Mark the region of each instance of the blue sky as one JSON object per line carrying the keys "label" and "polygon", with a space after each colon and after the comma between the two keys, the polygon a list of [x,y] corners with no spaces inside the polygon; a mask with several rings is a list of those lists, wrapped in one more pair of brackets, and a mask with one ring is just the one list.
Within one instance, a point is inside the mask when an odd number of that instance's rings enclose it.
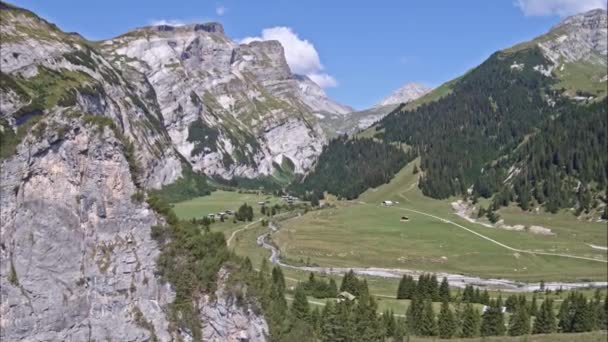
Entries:
{"label": "blue sky", "polygon": [[588,9],[605,6],[605,0],[448,0],[390,1],[324,0],[294,1],[284,0],[240,1],[233,0],[217,1],[189,0],[160,1],[152,0],[108,0],[102,1],[58,0],[49,1],[31,0],[20,0],[11,2],[31,10],[55,23],[65,31],[75,31],[92,40],[112,38],[133,28],[161,21],[188,22],[220,21],[227,34],[234,39],[273,36],[263,29],[283,26],[295,45],[290,47],[292,68],[318,76],[328,95],[345,104],[361,109],[369,107],[406,82],[413,81],[436,86],[457,76],[480,63],[493,52],[544,33],[564,16]]}

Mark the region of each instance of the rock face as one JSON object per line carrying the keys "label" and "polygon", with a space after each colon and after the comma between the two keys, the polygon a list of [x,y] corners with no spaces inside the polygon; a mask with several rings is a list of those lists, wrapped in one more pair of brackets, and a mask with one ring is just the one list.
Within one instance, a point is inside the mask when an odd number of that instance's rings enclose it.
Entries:
{"label": "rock face", "polygon": [[[546,76],[556,78],[559,82],[559,88],[565,88],[564,95],[579,100],[586,100],[590,98],[605,96],[608,60],[608,15],[606,10],[597,9],[566,18],[556,25],[548,32],[528,42],[519,44],[505,51],[515,51],[532,46],[537,46],[549,62],[545,65],[535,65],[534,69]],[[512,68],[520,68],[524,66],[523,61],[517,65],[512,66]],[[580,82],[581,77],[589,82]]]}
{"label": "rock face", "polygon": [[[117,64],[77,35],[65,33],[28,11],[0,3],[0,22],[2,34],[0,45],[1,70],[0,105],[0,223],[0,341],[174,341],[166,315],[167,305],[173,300],[174,294],[169,284],[160,281],[155,274],[156,257],[160,254],[157,244],[150,236],[150,227],[160,222],[156,215],[141,198],[142,190],[173,182],[180,176],[185,163],[173,147],[154,90],[147,78],[134,68]],[[224,313],[220,322],[223,326],[240,325],[245,317],[262,332],[266,326],[263,318],[229,304],[228,296],[219,296],[215,308]],[[220,32],[221,26],[210,24],[194,28],[203,32]],[[252,334],[250,341],[264,340],[264,336]]]}
{"label": "rock face", "polygon": [[269,330],[265,320],[255,313],[251,307],[240,307],[233,296],[227,295],[226,290],[224,285],[229,275],[224,268],[218,274],[218,290],[216,293],[216,298],[211,299],[208,295],[203,298],[199,304],[202,308],[201,313],[201,321],[206,323],[203,327],[203,340],[211,342],[221,342],[262,341],[266,341]]}
{"label": "rock face", "polygon": [[410,102],[424,95],[433,89],[418,83],[408,83],[403,86],[385,98],[376,105],[378,107],[397,104]]}
{"label": "rock face", "polygon": [[1,250],[1,339],[8,341],[68,341],[120,339],[128,341],[146,341],[154,334],[162,340],[169,340],[163,307],[173,298],[169,287],[158,282],[154,277],[155,259],[159,252],[155,242],[151,240],[149,228],[158,221],[153,212],[144,205],[130,200],[136,189],[119,142],[108,128],[100,132],[93,127],[72,123],[73,128],[60,139],[55,133],[48,134],[20,148],[16,156],[2,163],[1,217],[2,221]]}
{"label": "rock face", "polygon": [[599,64],[605,66],[607,63],[606,56],[608,52],[608,16],[606,10],[598,9],[569,17],[565,19],[551,29],[549,33],[540,38],[539,46],[543,49],[544,54],[554,63],[567,63],[581,61],[587,61],[594,64]]}
{"label": "rock face", "polygon": [[[314,112],[325,111],[342,114],[350,110],[328,99],[320,88],[307,78],[292,74],[286,62],[283,48],[278,41],[257,41],[246,44],[239,44],[226,37],[219,23],[176,27],[162,26],[141,28],[102,43],[103,53],[116,64],[134,69],[146,78],[154,89],[165,125],[174,146],[193,166],[209,175],[218,175],[228,179],[234,176],[253,177],[272,174],[283,158],[290,158],[297,173],[306,173],[320,152],[326,138]],[[277,142],[293,140],[287,144]],[[209,26],[213,29],[200,29]]]}

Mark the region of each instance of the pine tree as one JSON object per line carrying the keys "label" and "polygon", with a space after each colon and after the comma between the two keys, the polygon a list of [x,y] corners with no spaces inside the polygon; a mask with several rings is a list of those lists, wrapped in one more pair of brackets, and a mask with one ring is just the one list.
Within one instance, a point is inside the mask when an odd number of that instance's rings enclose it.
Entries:
{"label": "pine tree", "polygon": [[530,316],[527,308],[525,304],[519,303],[516,308],[509,321],[508,335],[513,336],[519,336],[527,334],[530,332]]}
{"label": "pine tree", "polygon": [[420,323],[424,308],[424,301],[418,297],[421,295],[416,295],[411,301],[406,313],[406,324],[408,333],[416,334],[420,334]]}
{"label": "pine tree", "polygon": [[454,336],[456,328],[456,324],[454,316],[449,306],[449,301],[443,301],[441,307],[440,312],[438,318],[438,329],[439,337],[443,339],[448,339]]}
{"label": "pine tree", "polygon": [[602,329],[608,330],[608,292],[604,298],[604,324]]}
{"label": "pine tree", "polygon": [[532,316],[536,316],[538,312],[537,300],[536,293],[534,293],[530,305],[529,314]]}
{"label": "pine tree", "polygon": [[547,334],[552,333],[556,331],[556,321],[555,314],[553,310],[553,303],[551,299],[547,298],[542,303],[535,319],[532,334]]}
{"label": "pine tree", "polygon": [[439,301],[439,285],[438,280],[435,274],[433,274],[430,278],[428,282],[429,291],[430,297],[432,301]]}
{"label": "pine tree", "polygon": [[285,288],[286,288],[285,281],[282,271],[282,269],[278,266],[274,266],[272,272],[272,283],[279,288],[284,292]]}
{"label": "pine tree", "polygon": [[344,275],[340,288],[340,292],[346,291],[356,296],[359,296],[359,286],[358,281],[355,275],[353,270],[352,269]]}
{"label": "pine tree", "polygon": [[363,292],[359,298],[355,310],[355,322],[357,341],[367,342],[376,341],[381,341],[385,335],[377,315],[377,305],[374,299],[367,292]]}
{"label": "pine tree", "polygon": [[492,300],[483,315],[482,314],[481,333],[482,336],[500,336],[504,335],[505,331],[504,320],[504,315],[502,311],[501,305],[502,301],[499,296],[499,299],[495,301]]}
{"label": "pine tree", "polygon": [[462,326],[461,330],[460,337],[467,338],[475,337],[479,335],[480,325],[480,315],[477,309],[475,309],[471,303],[467,303],[463,311]]}
{"label": "pine tree", "polygon": [[310,315],[310,322],[314,332],[315,336],[319,336],[321,329],[321,313],[318,306],[315,306]]}
{"label": "pine tree", "polygon": [[294,299],[291,306],[291,314],[293,318],[297,320],[308,321],[310,320],[310,309],[309,305],[303,285],[298,285],[295,290]]}
{"label": "pine tree", "polygon": [[408,280],[408,276],[407,275],[403,275],[399,283],[397,293],[396,299],[407,299],[407,289],[408,283],[407,285]]}
{"label": "pine tree", "polygon": [[384,328],[385,333],[385,337],[391,337],[394,335],[396,326],[396,320],[393,312],[394,311],[386,309],[382,316],[382,320]]}
{"label": "pine tree", "polygon": [[395,329],[392,338],[393,336],[393,342],[403,342],[404,338],[406,334],[406,324],[405,320],[400,318],[396,323]]}
{"label": "pine tree", "polygon": [[490,297],[488,292],[487,289],[485,289],[482,294],[480,299],[480,303],[486,305],[488,305],[490,301]]}
{"label": "pine tree", "polygon": [[338,291],[336,283],[334,279],[332,278],[330,278],[329,285],[329,291],[328,295],[330,298],[334,298],[337,297]]}
{"label": "pine tree", "polygon": [[448,281],[446,277],[444,277],[439,288],[439,296],[441,301],[443,301],[450,302],[451,300],[449,285]]}
{"label": "pine tree", "polygon": [[434,312],[432,306],[431,300],[427,299],[423,301],[423,309],[422,314],[420,318],[419,324],[418,331],[421,336],[436,336],[438,332],[437,322],[436,321]]}
{"label": "pine tree", "polygon": [[594,296],[594,300],[590,303],[594,312],[594,323],[593,330],[601,330],[604,325],[605,320],[605,316],[604,305],[602,305],[601,295],[599,290],[597,288]]}

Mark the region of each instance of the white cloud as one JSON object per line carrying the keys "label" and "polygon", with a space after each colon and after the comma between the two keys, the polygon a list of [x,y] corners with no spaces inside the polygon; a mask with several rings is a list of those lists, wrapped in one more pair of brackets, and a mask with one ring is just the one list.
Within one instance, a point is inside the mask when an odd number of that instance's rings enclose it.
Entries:
{"label": "white cloud", "polygon": [[219,16],[221,16],[225,14],[227,10],[227,8],[221,5],[220,5],[216,7],[216,14]]}
{"label": "white cloud", "polygon": [[606,9],[607,5],[606,0],[516,0],[516,6],[520,8],[526,16],[539,16],[558,15],[562,17],[570,15],[576,14],[594,9],[601,8]]}
{"label": "white cloud", "polygon": [[309,74],[307,75],[311,80],[317,84],[322,88],[336,87],[338,84],[334,77],[324,73],[320,73],[316,74]]}
{"label": "white cloud", "polygon": [[151,25],[156,26],[162,25],[175,26],[183,26],[187,24],[187,23],[181,20],[175,19],[162,19],[158,20],[152,20],[150,23]]}
{"label": "white cloud", "polygon": [[280,42],[285,51],[285,58],[292,72],[299,74],[306,75],[321,87],[333,87],[337,86],[336,80],[331,76],[322,72],[324,68],[320,61],[318,53],[313,44],[305,39],[301,39],[290,27],[275,27],[264,29],[260,37],[248,37],[240,40],[240,43],[245,44],[255,41],[270,40],[276,40]]}

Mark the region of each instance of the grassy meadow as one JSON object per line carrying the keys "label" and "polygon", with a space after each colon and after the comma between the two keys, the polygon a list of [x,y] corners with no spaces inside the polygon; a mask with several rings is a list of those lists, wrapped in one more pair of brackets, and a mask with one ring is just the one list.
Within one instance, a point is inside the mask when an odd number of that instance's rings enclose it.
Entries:
{"label": "grassy meadow", "polygon": [[[508,224],[539,225],[550,228],[556,234],[550,236],[491,228],[468,222],[454,214],[450,204],[455,198],[447,200],[434,200],[423,196],[417,186],[417,175],[412,174],[413,163],[400,171],[390,183],[367,191],[354,201],[334,201],[335,208],[316,211],[281,223],[281,229],[272,237],[281,249],[285,258],[292,261],[311,259],[311,263],[323,266],[373,266],[468,274],[486,277],[531,281],[558,281],[607,280],[607,263],[553,256],[546,256],[515,252],[486,240],[465,230],[432,217],[405,210],[412,209],[455,222],[483,235],[514,248],[531,251],[567,254],[603,260],[607,257],[606,251],[593,249],[588,245],[605,243],[608,237],[605,224],[582,221],[565,211],[556,215],[525,213],[516,208],[506,208],[500,211]],[[384,200],[400,202],[392,207],[383,207],[379,204]],[[409,222],[401,222],[400,216],[408,216]]]}

